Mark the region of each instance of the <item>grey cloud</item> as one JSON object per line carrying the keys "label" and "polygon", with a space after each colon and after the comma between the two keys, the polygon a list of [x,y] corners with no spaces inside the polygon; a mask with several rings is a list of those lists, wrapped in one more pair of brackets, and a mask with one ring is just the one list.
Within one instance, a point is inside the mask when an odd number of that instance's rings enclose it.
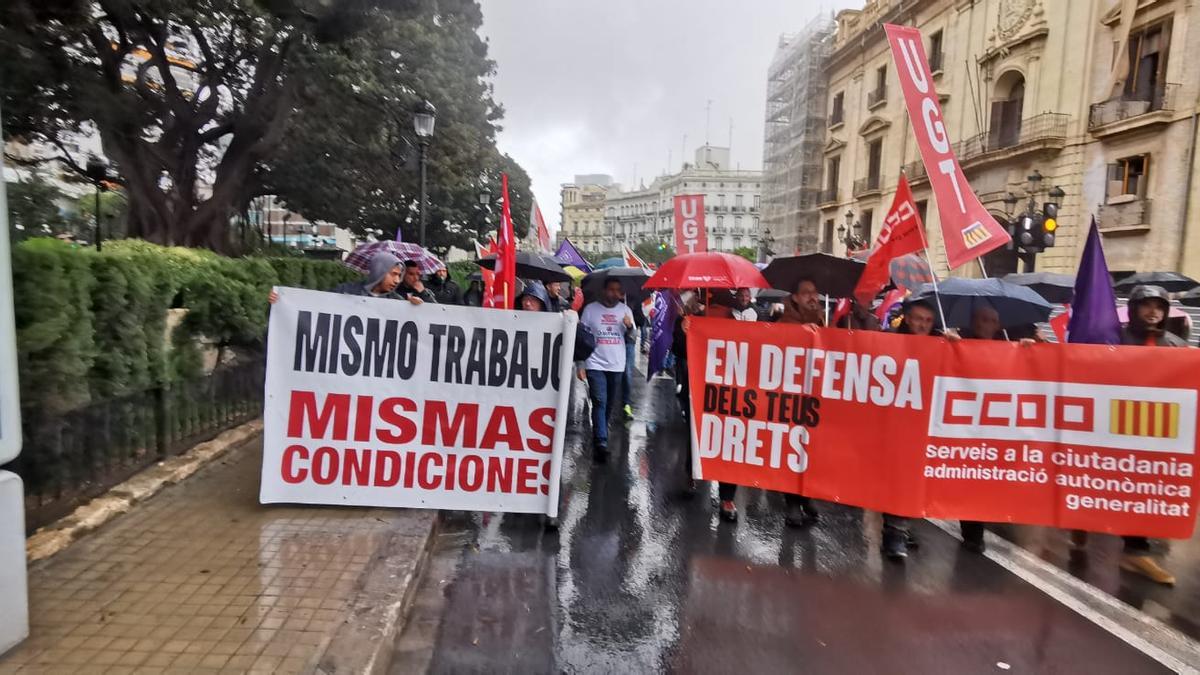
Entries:
{"label": "grey cloud", "polygon": [[499,144],[530,172],[536,197],[549,224],[558,224],[558,187],[578,173],[608,173],[625,185],[631,184],[636,164],[638,179],[647,183],[667,168],[668,150],[675,170],[681,162],[681,143],[686,133],[688,156],[705,140],[705,103],[712,101],[709,141],[715,145],[728,144],[731,117],[733,122],[732,162],[746,169],[760,169],[766,73],[780,33],[798,31],[815,15],[862,4],[852,0],[821,4],[797,0],[586,0],[481,0],[491,57],[497,61],[496,95],[507,111]]}

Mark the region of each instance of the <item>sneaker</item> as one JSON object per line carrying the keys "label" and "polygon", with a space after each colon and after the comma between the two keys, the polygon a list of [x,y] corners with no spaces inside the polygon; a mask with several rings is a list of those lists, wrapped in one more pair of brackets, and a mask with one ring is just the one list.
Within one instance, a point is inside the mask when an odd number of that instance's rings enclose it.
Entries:
{"label": "sneaker", "polygon": [[732,500],[723,500],[720,505],[720,518],[729,522],[736,522],[738,518],[738,513],[735,505]]}
{"label": "sneaker", "polygon": [[594,447],[593,456],[594,461],[598,464],[603,464],[607,462],[608,456],[609,454],[607,446],[602,444],[599,444]]}
{"label": "sneaker", "polygon": [[896,561],[902,561],[908,557],[908,550],[905,533],[890,530],[883,533],[882,550],[884,554],[889,560]]}
{"label": "sneaker", "polygon": [[633,408],[630,404],[626,404],[623,409],[624,415],[626,420],[633,420],[634,418]]}
{"label": "sneaker", "polygon": [[1158,563],[1155,559],[1148,555],[1138,555],[1124,554],[1120,564],[1121,569],[1140,575],[1162,585],[1175,586],[1175,577]]}

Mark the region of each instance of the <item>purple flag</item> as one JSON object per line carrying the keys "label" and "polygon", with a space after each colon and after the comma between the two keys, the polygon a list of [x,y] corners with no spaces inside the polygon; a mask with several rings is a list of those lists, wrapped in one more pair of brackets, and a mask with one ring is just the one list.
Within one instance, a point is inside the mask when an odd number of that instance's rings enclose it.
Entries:
{"label": "purple flag", "polygon": [[402,224],[397,226],[397,229],[394,241],[399,242],[403,242],[402,233]]}
{"label": "purple flag", "polygon": [[562,242],[555,255],[560,263],[572,265],[587,273],[591,273],[593,268],[567,238]]}
{"label": "purple flag", "polygon": [[665,361],[672,345],[674,328],[678,314],[678,305],[673,291],[659,291],[655,293],[653,306],[654,311],[647,371],[647,381],[664,368]]}
{"label": "purple flag", "polygon": [[1093,217],[1075,282],[1074,295],[1067,331],[1067,341],[1071,343],[1110,344],[1120,344],[1121,326],[1116,309],[1116,299],[1109,274],[1096,221]]}

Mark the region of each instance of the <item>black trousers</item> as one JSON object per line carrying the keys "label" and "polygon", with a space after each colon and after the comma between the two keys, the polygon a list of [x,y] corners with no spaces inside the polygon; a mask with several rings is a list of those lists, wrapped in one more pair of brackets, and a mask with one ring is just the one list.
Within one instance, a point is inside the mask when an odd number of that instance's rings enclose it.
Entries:
{"label": "black trousers", "polygon": [[[687,382],[687,360],[677,359],[676,373],[677,383],[682,385],[678,395],[680,405],[684,412],[684,416],[688,441],[684,448],[685,453],[684,464],[686,479],[691,480],[693,475],[692,437],[690,427],[690,421],[689,390]],[[731,501],[736,497],[737,484],[718,482],[718,498],[723,501]]]}

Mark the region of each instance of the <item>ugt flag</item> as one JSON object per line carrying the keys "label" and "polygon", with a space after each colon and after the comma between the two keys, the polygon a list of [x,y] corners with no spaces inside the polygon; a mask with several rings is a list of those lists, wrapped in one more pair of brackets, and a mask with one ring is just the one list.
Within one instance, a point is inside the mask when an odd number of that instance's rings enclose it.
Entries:
{"label": "ugt flag", "polygon": [[854,292],[855,297],[863,306],[869,306],[876,294],[886,286],[890,276],[890,263],[895,258],[925,249],[923,225],[918,214],[909,184],[902,172],[892,204]]}

